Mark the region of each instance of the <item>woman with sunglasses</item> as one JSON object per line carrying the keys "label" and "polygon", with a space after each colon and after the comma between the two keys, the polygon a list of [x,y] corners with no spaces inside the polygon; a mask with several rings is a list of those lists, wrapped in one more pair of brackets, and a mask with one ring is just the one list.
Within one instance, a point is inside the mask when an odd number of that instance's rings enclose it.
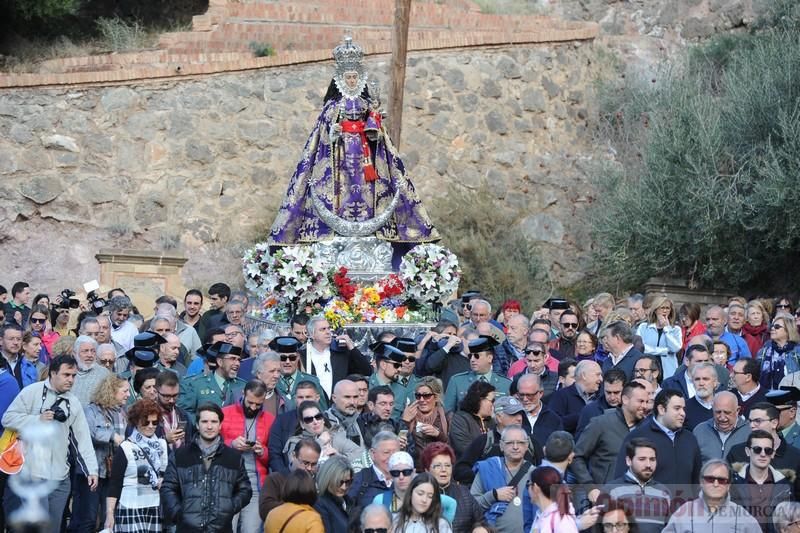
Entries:
{"label": "woman with sunglasses", "polygon": [[473,529],[473,525],[482,519],[483,512],[476,500],[470,493],[469,487],[453,481],[453,471],[455,463],[455,454],[449,445],[439,442],[434,442],[426,447],[422,453],[422,466],[425,471],[432,475],[442,492],[442,496],[449,496],[456,502],[455,513],[451,521],[452,528],[455,533],[470,533]]}
{"label": "woman with sunglasses", "polygon": [[761,364],[760,384],[767,389],[777,389],[785,375],[800,370],[800,348],[798,344],[800,337],[795,327],[794,316],[787,314],[778,314],[774,319],[770,327],[770,339],[757,354],[756,358]]}
{"label": "woman with sunglasses", "polygon": [[86,524],[78,524],[77,529],[82,532],[94,527],[98,515],[105,518],[106,497],[108,486],[108,480],[111,475],[112,459],[116,449],[124,441],[127,423],[127,415],[124,408],[130,394],[130,387],[127,381],[112,374],[100,382],[89,404],[84,411],[95,451],[98,467],[98,485],[96,491],[88,493],[90,499],[87,503],[87,513],[83,516]]}
{"label": "woman with sunglasses", "polygon": [[354,443],[346,439],[342,445],[347,447],[339,451],[332,445],[332,436],[330,430],[330,423],[324,415],[318,403],[311,401],[304,401],[298,407],[298,429],[295,435],[287,440],[284,450],[284,454],[293,454],[295,446],[302,438],[309,437],[315,439],[322,449],[319,461],[320,466],[329,458],[340,453],[347,456],[360,453],[360,448]]}
{"label": "woman with sunglasses", "polygon": [[793,314],[795,308],[792,301],[789,297],[782,296],[775,300],[774,311],[775,316],[782,313]]}
{"label": "woman with sunglasses", "polygon": [[460,405],[460,410],[456,411],[451,420],[450,443],[458,458],[475,438],[494,429],[493,408],[495,397],[495,387],[487,382],[478,380],[472,383],[468,389]]}
{"label": "woman with sunglasses", "polygon": [[43,306],[35,306],[32,309],[28,321],[28,331],[42,340],[40,351],[39,360],[44,364],[48,364],[52,354],[53,346],[60,336],[57,332],[53,331],[49,323],[49,312],[47,308]]}
{"label": "woman with sunglasses", "polygon": [[433,476],[427,473],[422,473],[414,479],[406,493],[400,510],[393,519],[394,533],[451,533],[452,529],[449,522],[444,518],[440,497],[441,491]]}
{"label": "woman with sunglasses", "polygon": [[347,493],[353,482],[354,473],[350,462],[342,456],[337,455],[329,458],[325,463],[320,466],[316,479],[317,489],[319,496],[314,506],[315,510],[320,514],[326,532],[337,533],[343,533],[348,532],[349,514],[352,510],[353,505]]}
{"label": "woman with sunglasses", "polygon": [[416,474],[412,458],[407,452],[399,451],[392,454],[388,461],[389,472],[392,478],[392,486],[387,490],[375,496],[372,503],[381,504],[389,510],[393,519],[400,510],[407,490]]}
{"label": "woman with sunglasses", "polygon": [[448,423],[445,411],[441,404],[442,390],[441,383],[436,377],[427,376],[419,379],[414,391],[414,402],[407,407],[403,414],[403,421],[408,424],[410,435],[414,440],[415,462],[416,466],[421,469],[419,453],[429,444],[435,442],[447,443],[448,437]]}
{"label": "woman with sunglasses", "polygon": [[113,457],[113,464],[109,483],[105,527],[117,532],[161,531],[161,511],[159,491],[168,462],[166,440],[154,436],[162,413],[156,401],[143,399],[136,402],[128,411],[129,422],[135,427],[130,436],[121,442]]}

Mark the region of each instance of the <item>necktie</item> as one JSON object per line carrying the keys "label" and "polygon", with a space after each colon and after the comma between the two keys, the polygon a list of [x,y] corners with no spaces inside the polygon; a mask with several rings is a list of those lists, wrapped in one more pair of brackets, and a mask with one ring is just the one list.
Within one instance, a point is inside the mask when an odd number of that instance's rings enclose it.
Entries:
{"label": "necktie", "polygon": [[486,382],[488,381],[485,376],[480,376],[480,381]]}
{"label": "necktie", "polygon": [[223,385],[222,392],[223,406],[229,405],[228,404],[229,382],[226,380]]}
{"label": "necktie", "polygon": [[287,391],[290,392],[291,392],[292,388],[292,385],[294,380],[293,376],[289,376],[285,378],[285,380],[287,387]]}

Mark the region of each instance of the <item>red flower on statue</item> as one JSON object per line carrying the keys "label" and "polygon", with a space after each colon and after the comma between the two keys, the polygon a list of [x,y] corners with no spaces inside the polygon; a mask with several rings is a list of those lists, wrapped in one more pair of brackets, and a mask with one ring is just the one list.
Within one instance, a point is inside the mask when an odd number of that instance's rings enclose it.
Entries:
{"label": "red flower on statue", "polygon": [[401,295],[405,289],[402,279],[396,274],[390,274],[390,275],[382,279],[378,283],[378,287],[379,293],[382,298],[389,298]]}
{"label": "red flower on statue", "polygon": [[333,274],[332,281],[336,288],[339,295],[346,301],[351,300],[357,291],[357,286],[353,284],[347,273],[348,271],[346,267],[341,267]]}

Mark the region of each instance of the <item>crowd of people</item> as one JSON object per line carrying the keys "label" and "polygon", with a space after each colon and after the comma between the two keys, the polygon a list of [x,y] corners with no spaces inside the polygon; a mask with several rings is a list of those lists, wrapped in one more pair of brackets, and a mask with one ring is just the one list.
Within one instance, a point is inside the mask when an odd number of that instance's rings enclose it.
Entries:
{"label": "crowd of people", "polygon": [[[597,295],[582,305],[553,297],[527,316],[519,302],[510,299],[496,308],[474,290],[446,305],[438,324],[415,339],[384,330],[367,348],[345,334],[335,334],[326,319],[309,308],[283,327],[248,319],[249,296],[222,283],[186,292],[181,303],[168,294],[157,298],[152,310],[137,310],[122,288],[81,303],[66,290],[56,297],[32,295],[28,283],[16,282],[10,292],[0,286],[0,420],[0,493],[3,499],[0,529],[24,530],[24,501],[14,480],[48,480],[52,490],[43,501],[51,532],[300,532],[628,532],[800,532],[800,428],[796,417],[800,394],[800,315],[790,298],[744,300],[738,297],[704,308],[694,302],[676,305],[664,295]],[[44,424],[53,431],[47,443],[25,443],[27,429]]]}

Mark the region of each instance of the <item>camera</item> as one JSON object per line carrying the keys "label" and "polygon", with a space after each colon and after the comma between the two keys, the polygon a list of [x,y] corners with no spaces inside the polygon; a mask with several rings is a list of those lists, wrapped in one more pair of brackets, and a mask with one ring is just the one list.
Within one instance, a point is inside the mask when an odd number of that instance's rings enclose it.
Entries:
{"label": "camera", "polygon": [[101,297],[97,295],[94,290],[87,293],[87,299],[90,304],[91,308],[95,314],[100,315],[107,304],[107,301]]}
{"label": "camera", "polygon": [[256,441],[246,440],[245,443],[247,446],[252,447],[255,445]]}
{"label": "camera", "polygon": [[67,400],[63,398],[58,398],[53,405],[49,409],[53,414],[53,419],[59,422],[63,423],[67,421],[68,415],[61,407],[62,402],[66,403],[68,408],[69,404]]}
{"label": "camera", "polygon": [[60,306],[62,308],[77,308],[80,306],[80,302],[78,299],[72,298],[76,295],[75,291],[68,289],[63,289],[60,294],[62,300]]}

